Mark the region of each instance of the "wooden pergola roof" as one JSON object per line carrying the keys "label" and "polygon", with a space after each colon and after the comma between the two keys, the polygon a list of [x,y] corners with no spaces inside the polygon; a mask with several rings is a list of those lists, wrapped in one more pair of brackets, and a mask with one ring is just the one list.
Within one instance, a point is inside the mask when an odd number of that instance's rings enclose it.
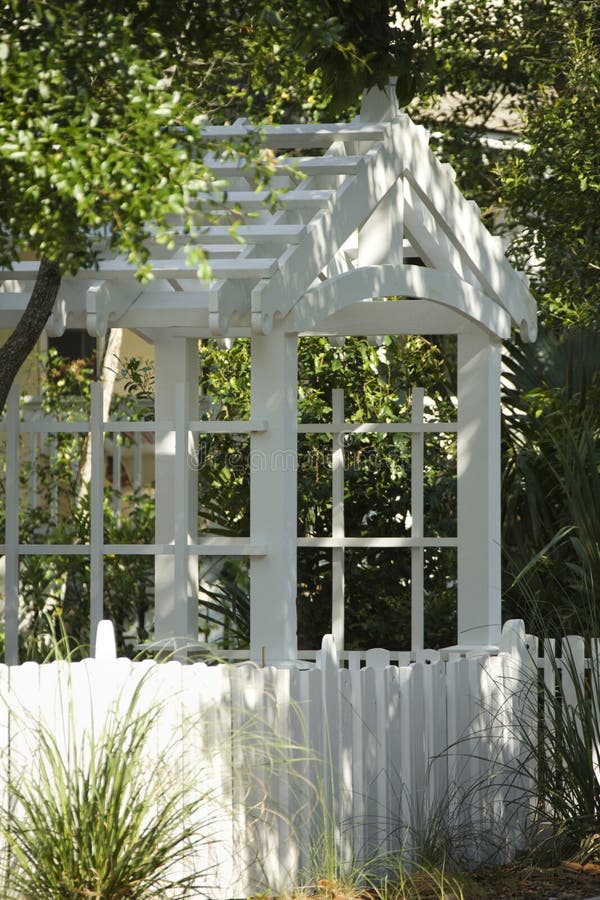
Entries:
{"label": "wooden pergola roof", "polygon": [[[360,118],[347,124],[264,127],[259,136],[275,172],[269,187],[281,196],[269,206],[269,192],[256,190],[256,173],[243,161],[217,155],[208,160],[214,176],[203,198],[215,220],[197,235],[211,265],[210,279],[202,281],[188,259],[189,236],[179,227],[171,251],[157,242],[149,248],[154,280],[147,286],[136,280],[134,267],[121,258],[106,259],[96,268],[65,278],[47,330],[59,335],[67,327],[84,327],[101,338],[109,327],[136,329],[155,344],[155,512],[155,634],[160,639],[198,635],[198,558],[206,547],[197,543],[197,476],[190,460],[196,434],[208,431],[250,433],[250,533],[244,551],[250,558],[250,651],[253,659],[288,660],[296,657],[297,481],[297,335],[457,334],[457,422],[437,424],[457,434],[457,497],[456,534],[457,624],[458,642],[480,646],[498,643],[501,619],[500,479],[501,343],[517,327],[525,341],[536,339],[536,309],[525,280],[505,259],[503,242],[486,231],[477,206],[465,199],[455,185],[454,172],[430,151],[426,131],[396,109],[393,92],[374,91],[364,96]],[[199,337],[221,337],[252,336],[249,421],[198,421]],[[417,385],[412,397],[412,420],[392,426],[411,435],[411,537],[375,539],[411,553],[411,616],[414,647],[421,646],[423,633],[425,549],[445,540],[426,533],[424,522],[424,441],[423,392]],[[355,539],[344,534],[343,445],[337,463],[340,477],[332,491],[332,535],[329,541],[334,569],[332,628],[343,644],[343,554]],[[91,623],[103,618],[103,469],[99,465],[92,475]],[[38,263],[24,262],[0,274],[0,327],[14,327],[25,307]],[[111,427],[102,421],[102,385],[95,385],[94,445],[101,459],[103,436]],[[18,607],[18,517],[13,517],[11,544],[12,608]],[[211,139],[245,137],[254,130],[247,122],[206,130]],[[336,433],[344,433],[343,412],[337,411]],[[18,397],[12,405],[12,418],[18,425]]]}
{"label": "wooden pergola roof", "polygon": [[[288,316],[286,330],[330,334],[444,331],[444,311],[449,309],[502,339],[517,325],[524,340],[536,339],[536,309],[525,278],[506,261],[502,239],[492,236],[482,224],[478,207],[460,195],[451,166],[440,163],[428,146],[428,135],[379,91],[367,95],[359,120],[344,124],[266,126],[259,135],[276,171],[269,188],[281,193],[275,207],[267,206],[270,190],[255,191],[253,173],[243,160],[208,158],[215,182],[228,182],[201,197],[217,220],[195,238],[208,255],[212,280],[200,281],[193,266],[186,262],[189,236],[178,233],[172,252],[157,243],[150,248],[154,280],[145,286],[135,280],[135,268],[123,258],[105,259],[95,268],[64,278],[56,308],[46,330],[57,336],[67,327],[85,327],[93,335],[102,336],[110,326],[139,330],[152,340],[153,329],[170,328],[174,334],[202,337],[269,333],[274,319]],[[14,327],[25,306],[37,268],[36,262],[23,262],[0,274],[4,292],[0,294],[0,327]],[[245,137],[257,130],[243,120],[233,125],[205,129],[210,139]],[[371,301],[392,296],[405,298],[404,305],[376,304]],[[231,217],[241,223],[232,234]],[[352,316],[341,311],[352,308]]]}

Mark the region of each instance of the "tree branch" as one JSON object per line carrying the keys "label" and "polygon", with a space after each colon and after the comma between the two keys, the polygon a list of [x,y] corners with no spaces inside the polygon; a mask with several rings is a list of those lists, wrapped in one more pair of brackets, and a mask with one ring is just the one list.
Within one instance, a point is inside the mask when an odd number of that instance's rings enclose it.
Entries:
{"label": "tree branch", "polygon": [[29,302],[17,326],[4,344],[0,348],[0,415],[4,409],[8,393],[21,367],[35,347],[53,309],[61,282],[61,272],[59,264],[54,261],[42,258]]}

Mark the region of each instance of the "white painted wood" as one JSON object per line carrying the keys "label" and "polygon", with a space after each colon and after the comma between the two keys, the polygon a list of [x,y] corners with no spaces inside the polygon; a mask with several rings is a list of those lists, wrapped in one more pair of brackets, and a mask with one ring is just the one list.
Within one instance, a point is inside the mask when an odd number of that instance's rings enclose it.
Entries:
{"label": "white painted wood", "polygon": [[392,119],[398,116],[399,111],[395,89],[397,78],[390,78],[389,84],[382,88],[377,86],[364,90],[361,99],[361,105],[359,119],[361,123],[373,123],[387,121]]}
{"label": "white painted wood", "polygon": [[[198,725],[201,743],[204,779],[200,787],[206,787],[206,831],[209,839],[206,849],[210,867],[207,872],[207,881],[213,892],[217,886],[216,896],[224,899],[229,896],[246,896],[248,892],[242,878],[241,892],[235,890],[235,876],[239,874],[233,852],[235,845],[234,818],[228,815],[233,806],[235,786],[230,750],[232,734],[239,741],[239,732],[232,727],[234,698],[230,670],[223,666],[209,666],[199,670],[194,666],[198,674],[203,673],[202,681],[194,683],[194,692],[198,702]],[[226,885],[234,889],[227,894]]]}
{"label": "white painted wood", "polygon": [[377,827],[382,811],[378,808],[376,788],[380,772],[377,767],[378,757],[377,708],[375,677],[375,670],[371,667],[367,667],[360,672],[363,727],[361,737],[363,766],[364,822],[364,851],[366,858],[376,858],[378,845]]}
{"label": "white painted wood", "polygon": [[267,419],[270,427],[266,432],[251,434],[250,494],[251,542],[268,545],[269,555],[251,559],[251,656],[257,662],[262,659],[262,648],[266,647],[267,661],[294,659],[296,655],[296,590],[297,460],[296,428],[297,418],[297,340],[295,335],[287,334],[277,324],[270,335],[255,335],[252,340],[251,399],[252,419]]}
{"label": "white painted wood", "polygon": [[[44,330],[44,334],[50,336],[61,336],[66,328],[67,316],[71,319],[81,319],[81,325],[85,326],[84,313],[84,299],[67,283],[62,282],[54,308],[47,321]],[[31,297],[31,291],[24,289],[18,278],[13,279],[6,277],[7,273],[0,271],[0,279],[3,283],[4,289],[0,288],[0,320],[3,328],[14,328],[20,319]]]}
{"label": "white painted wood", "polygon": [[[592,710],[592,715],[596,717],[600,715],[600,639],[594,638],[591,642],[590,669],[590,686]],[[592,758],[595,777],[597,782],[600,783],[600,745],[596,744],[592,749]],[[599,720],[595,717],[594,721]]]}
{"label": "white painted wood", "polygon": [[[424,431],[418,431],[411,435],[411,537],[419,540],[424,538]],[[411,549],[411,648],[416,651],[424,648],[424,553],[423,546],[416,546]],[[411,414],[412,425],[422,425],[424,416],[424,388],[414,387],[412,391]]]}
{"label": "white painted wood", "polygon": [[404,173],[453,242],[461,248],[470,266],[487,292],[510,312],[513,320],[523,328],[523,339],[535,340],[537,327],[535,304],[525,285],[520,280],[504,256],[503,248],[482,225],[479,213],[460,193],[432,152],[428,150],[418,129],[407,117],[403,121],[405,126],[399,139],[406,166]]}
{"label": "white painted wood", "polygon": [[10,768],[10,708],[9,704],[10,690],[10,677],[11,667],[0,663],[0,696],[3,700],[0,705],[0,813],[4,814],[9,810],[10,796],[9,782]]}
{"label": "white painted wood", "polygon": [[[251,300],[251,289],[255,282],[224,280],[215,283],[215,288],[209,298],[209,323],[212,335],[219,337],[224,337],[228,335],[231,322],[236,322],[241,318],[249,319]],[[283,253],[281,259],[285,258],[286,253],[290,252],[289,246]],[[250,258],[251,249],[248,249],[248,258]]]}
{"label": "white painted wood", "polygon": [[[293,327],[300,332],[312,329],[318,322],[323,324],[329,315],[363,299],[395,296],[424,298],[451,308],[498,337],[508,337],[510,333],[510,317],[479,290],[463,281],[451,272],[443,272],[412,265],[387,265],[371,266],[341,274],[305,291],[293,312]],[[418,312],[415,320],[414,333],[420,333]]]}
{"label": "white painted wood", "polygon": [[19,656],[18,643],[19,566],[19,462],[20,390],[14,383],[8,394],[6,409],[6,433],[5,530],[5,648],[5,664],[10,665],[17,665]]}
{"label": "white painted wood", "polygon": [[[36,721],[42,720],[55,736],[69,766],[85,744],[84,733],[98,735],[108,716],[125,712],[137,685],[140,690],[140,710],[164,703],[158,722],[148,735],[147,770],[154,775],[158,764],[164,767],[165,785],[174,772],[183,779],[187,795],[204,794],[201,812],[211,821],[196,860],[212,867],[206,874],[209,895],[222,900],[297,883],[326,828],[338,859],[350,861],[383,849],[408,851],[428,812],[434,812],[447,782],[446,763],[429,765],[439,749],[452,745],[448,759],[453,802],[447,826],[455,830],[455,846],[469,851],[473,863],[480,859],[486,836],[472,833],[476,824],[504,827],[506,840],[514,841],[526,826],[526,803],[515,818],[511,805],[519,796],[498,777],[499,766],[519,759],[523,749],[516,734],[522,703],[513,689],[525,658],[521,652],[522,622],[508,625],[500,656],[454,660],[446,666],[438,660],[389,667],[389,651],[377,650],[370,654],[367,669],[340,670],[334,640],[328,636],[322,650],[322,668],[305,671],[269,668],[139,663],[112,659],[2,669],[11,680],[13,703],[29,711],[31,727],[11,726],[11,771],[18,771],[17,759],[26,760],[22,777],[36,777],[31,762],[37,751]],[[295,772],[301,776],[302,793],[295,791]],[[581,663],[577,663],[578,678],[584,677]],[[525,637],[535,653],[535,640]],[[160,758],[167,746],[170,756]]]}
{"label": "white painted wood", "polygon": [[413,666],[403,666],[398,669],[398,685],[400,705],[400,746],[399,761],[401,780],[401,798],[399,807],[398,826],[398,836],[405,854],[410,855],[414,841],[411,829],[414,807],[412,798],[416,796],[414,778],[414,739],[412,722],[413,714],[411,691],[411,680],[413,676]]}
{"label": "white painted wood", "polygon": [[173,621],[175,636],[196,640],[198,635],[198,573],[197,564],[191,553],[188,557],[188,543],[196,539],[196,529],[197,503],[195,499],[197,492],[192,493],[190,458],[194,460],[193,445],[186,421],[189,404],[187,383],[177,383],[175,387],[175,460],[173,484],[175,506],[174,525],[174,599],[175,605]]}
{"label": "white painted wood", "polygon": [[298,433],[326,434],[331,432],[347,434],[376,433],[408,433],[412,434],[457,432],[458,427],[456,422],[414,422],[357,423],[321,423],[311,424],[307,423],[298,425]]}
{"label": "white painted wood", "polygon": [[352,673],[348,670],[341,668],[338,673],[338,678],[340,701],[340,732],[338,741],[339,747],[339,800],[338,811],[340,827],[340,854],[343,865],[350,867],[355,859],[356,841],[354,833],[353,810],[353,769],[355,754],[355,749],[353,736],[354,722],[356,711],[354,706]]}
{"label": "white painted wood", "polygon": [[293,813],[295,809],[295,794],[297,782],[293,769],[290,765],[290,757],[297,751],[293,739],[292,722],[294,714],[293,708],[292,677],[293,671],[289,669],[275,669],[276,733],[283,736],[283,745],[280,761],[280,774],[278,773],[278,784],[279,804],[283,812],[278,822],[280,854],[279,859],[279,884],[281,890],[289,890],[297,883],[296,874],[298,870],[300,855],[293,820]]}
{"label": "white painted wood", "polygon": [[391,831],[389,816],[390,805],[388,791],[388,769],[387,714],[389,701],[386,674],[389,658],[389,652],[380,648],[375,648],[366,652],[365,659],[366,667],[364,672],[373,671],[373,692],[370,700],[374,705],[375,740],[373,745],[374,765],[374,776],[370,783],[371,805],[371,840],[378,848],[380,852],[387,853],[390,848],[388,839]]}
{"label": "white painted wood", "polygon": [[297,872],[305,870],[307,853],[306,843],[308,828],[308,807],[310,803],[310,786],[308,780],[309,759],[305,749],[308,745],[305,709],[305,704],[301,699],[306,681],[306,672],[302,672],[297,668],[290,669],[289,738],[289,746],[288,759],[291,789],[288,819]]}
{"label": "white painted wood", "polygon": [[273,149],[310,148],[328,147],[332,141],[350,142],[355,141],[372,141],[381,140],[383,133],[381,127],[364,122],[353,122],[348,124],[340,123],[270,125],[261,127],[245,124],[229,126],[207,126],[203,131],[203,136],[210,139],[245,137],[249,135],[256,135],[262,137],[266,146]]}
{"label": "white painted wood", "polygon": [[370,151],[355,164],[356,176],[345,180],[338,190],[328,209],[312,221],[307,239],[296,248],[290,248],[288,255],[281,258],[279,271],[269,282],[260,282],[252,293],[253,329],[259,331],[269,328],[275,311],[286,314],[294,303],[300,298],[318,274],[355,229],[363,223],[369,212],[388,191],[399,175],[400,161],[386,128],[386,140],[375,150]]}
{"label": "white painted wood", "polygon": [[463,755],[464,747],[462,743],[469,718],[468,701],[468,685],[465,681],[467,659],[452,659],[446,664],[447,682],[447,706],[446,711],[448,756],[447,754],[448,785],[452,786],[450,795],[448,799],[450,816],[457,821],[460,811],[460,787],[465,781],[465,765]]}
{"label": "white painted wood", "polygon": [[142,441],[139,433],[134,436],[133,465],[133,475],[132,484],[134,492],[138,492],[141,488],[142,484]]}
{"label": "white painted wood", "polygon": [[104,432],[103,427],[104,387],[101,382],[92,382],[91,389],[90,429],[91,457],[90,502],[90,628],[91,655],[95,652],[95,642],[98,625],[104,616],[103,594],[104,590],[104,513],[103,509],[104,499]]}
{"label": "white painted wood", "polygon": [[403,789],[401,755],[402,729],[401,714],[400,679],[399,669],[396,665],[388,665],[385,670],[385,709],[384,732],[386,744],[386,750],[387,792],[388,796],[385,820],[387,824],[385,837],[388,852],[395,853],[403,850],[404,831],[401,816]]}
{"label": "white painted wood", "polygon": [[[99,268],[66,278],[49,328],[57,333],[76,321],[100,336],[115,322],[142,330],[157,340],[157,358],[167,359],[166,345],[192,348],[199,335],[267,334],[275,322],[281,351],[287,333],[322,333],[340,336],[366,324],[367,334],[422,332],[426,328],[458,333],[462,419],[459,438],[459,641],[488,646],[499,633],[497,560],[497,476],[499,345],[494,339],[509,336],[511,321],[521,326],[528,340],[535,336],[535,308],[525,283],[504,260],[502,244],[483,228],[478,210],[458,194],[452,170],[439,164],[428,148],[427,134],[398,111],[392,88],[370,92],[363,99],[361,121],[342,126],[287,126],[264,131],[266,145],[274,149],[323,146],[324,156],[277,156],[273,188],[285,192],[277,209],[259,208],[269,195],[244,189],[253,179],[240,160],[215,160],[215,173],[232,175],[228,190],[209,194],[225,211],[258,211],[256,219],[242,218],[238,234],[247,242],[241,248],[234,242],[223,216],[195,236],[211,252],[212,278],[201,282],[185,259],[184,235],[178,232],[175,256],[151,246],[156,281],[151,291],[134,280],[135,267],[122,258],[103,260]],[[157,585],[161,608],[187,609],[183,632],[194,635],[195,556],[202,544],[195,539],[192,480],[183,461],[198,424],[183,400],[175,424],[171,425],[175,381],[196,386],[187,362],[173,359],[173,368],[161,364],[162,424],[134,427],[100,425],[96,457],[103,432],[157,430],[157,504],[160,511],[156,545],[139,552],[160,550]],[[261,585],[253,590],[254,603],[277,605],[278,615],[264,613],[258,631],[269,622],[269,635],[285,626],[274,646],[294,647],[294,590],[283,572],[293,573],[295,501],[291,500],[295,475],[273,479],[272,472],[254,475],[254,499],[268,497],[278,514],[257,510],[252,527],[262,533],[244,544],[206,544],[206,554],[228,547],[249,548],[255,572],[263,572]],[[295,363],[282,362],[288,351],[269,353],[255,340],[254,383],[263,382],[252,403],[265,407],[272,392],[286,399],[269,431],[253,435],[253,444],[284,456],[295,447],[291,418],[289,386],[295,391]],[[13,321],[24,305],[18,287],[26,288],[37,273],[37,262],[24,262],[0,275],[7,288],[0,304],[0,324]],[[90,539],[92,622],[99,620],[103,547],[98,475]],[[335,522],[331,539],[320,545],[333,550],[336,605],[333,626],[340,645],[344,634],[340,611],[344,547],[354,546]],[[410,547],[413,564],[414,647],[422,646],[418,596],[422,593],[419,576],[426,539],[417,535],[418,523],[409,542],[372,545]],[[442,423],[411,423],[405,428],[398,422],[386,430],[408,431],[417,461],[424,432],[440,430]],[[40,433],[86,430],[87,425],[46,423]],[[433,269],[403,265],[405,252],[418,252]],[[283,604],[275,600],[264,573],[276,571],[276,591],[284,584]],[[246,135],[254,127],[240,120],[228,131],[216,129],[215,134]],[[159,445],[166,434],[180,436],[166,455]],[[171,489],[185,515],[176,522]],[[309,176],[298,183],[289,166],[297,166]],[[410,298],[403,302],[371,301],[395,295]],[[238,426],[209,423],[217,433]],[[173,633],[176,621],[165,616],[165,629]],[[334,502],[334,517],[340,515],[339,497]],[[120,486],[117,450],[115,487]],[[335,431],[335,440],[342,441],[345,431]],[[437,540],[428,546],[454,546]],[[368,423],[363,430],[385,430]],[[252,432],[253,422],[240,427]]]}
{"label": "white painted wood", "polygon": [[[361,156],[349,156],[328,155],[324,156],[304,157],[282,156],[276,157],[274,161],[275,168],[284,174],[297,172],[306,175],[343,175],[354,174],[362,161]],[[246,159],[216,159],[209,155],[205,159],[205,164],[209,166],[213,175],[219,178],[234,178],[249,173],[249,177],[253,177],[253,170],[248,168]]]}
{"label": "white painted wood", "polygon": [[362,268],[367,266],[388,264],[399,265],[403,264],[403,208],[404,202],[403,183],[401,179],[395,181],[376,206],[370,216],[360,229],[358,235],[358,267]]}
{"label": "white painted wood", "polygon": [[405,233],[415,252],[426,265],[443,272],[451,272],[474,286],[479,286],[478,281],[461,255],[460,248],[455,246],[439,224],[409,180],[404,180],[404,197]]}
{"label": "white painted wood", "polygon": [[3,696],[2,705],[7,704],[9,734],[10,764],[6,773],[10,783],[17,785],[25,778],[37,779],[37,768],[36,764],[39,751],[40,733],[40,666],[32,661],[19,666],[11,666],[9,670],[9,692]]}
{"label": "white painted wood", "polygon": [[113,492],[112,505],[117,523],[121,524],[121,472],[122,458],[121,453],[122,445],[121,436],[117,434],[113,436],[112,445],[112,484]]}
{"label": "white painted wood", "polygon": [[424,664],[414,664],[409,669],[411,676],[409,682],[411,717],[409,738],[411,742],[411,775],[413,787],[410,794],[412,807],[412,820],[417,829],[425,827],[427,822],[427,804],[428,800],[426,788],[427,761],[426,722],[425,718],[426,702],[424,679]]}
{"label": "white painted wood", "polygon": [[[343,538],[345,534],[344,503],[344,439],[341,431],[334,431],[332,439],[332,528],[331,533],[333,538]],[[344,650],[345,631],[344,627],[345,613],[345,585],[344,546],[333,546],[332,551],[332,631],[336,646],[340,650]],[[344,389],[332,389],[332,424],[335,428],[344,424]]]}
{"label": "white painted wood", "polygon": [[230,672],[232,742],[231,747],[232,783],[231,787],[233,840],[233,860],[234,878],[245,884],[259,850],[256,832],[253,826],[253,809],[264,803],[263,788],[257,789],[252,773],[256,772],[255,779],[259,779],[260,769],[257,756],[260,746],[264,742],[261,734],[262,724],[261,706],[263,687],[263,672],[253,667],[244,666],[237,668],[232,668]]}
{"label": "white painted wood", "polygon": [[[199,538],[197,543],[188,542],[188,553],[206,556],[265,556],[268,551],[268,545],[254,544],[244,538],[228,537],[216,537],[208,535]],[[83,556],[90,554],[91,544],[79,544],[75,545],[67,544],[18,544],[18,554],[23,555],[64,555]],[[173,555],[175,551],[174,544],[107,544],[103,545],[103,554],[126,555]],[[6,544],[0,544],[0,552],[6,552]]]}
{"label": "white painted wood", "polygon": [[305,677],[301,679],[302,691],[300,697],[306,724],[307,747],[311,748],[308,757],[308,777],[306,783],[308,796],[306,808],[308,813],[306,832],[303,854],[307,874],[314,876],[318,873],[314,870],[315,856],[324,832],[327,811],[323,799],[323,761],[327,752],[326,733],[324,726],[323,673],[319,668],[304,673]]}
{"label": "white painted wood", "polygon": [[[557,667],[556,644],[555,639],[545,639],[543,643],[543,661],[542,665],[543,679],[543,698],[544,720],[543,726],[547,734],[554,734],[556,722],[553,713],[553,704],[549,701],[555,696],[556,690]],[[547,763],[551,768],[554,763],[553,759],[549,759]]]}
{"label": "white painted wood", "polygon": [[[210,830],[207,808],[210,802],[215,800],[210,795],[216,787],[213,773],[207,765],[207,754],[203,739],[203,719],[205,696],[199,696],[198,685],[204,681],[206,666],[202,662],[181,667],[181,708],[182,734],[181,763],[185,789],[185,801],[193,802],[201,798],[201,804],[188,814],[191,825],[197,829],[199,834],[207,834]],[[209,843],[206,839],[197,845],[195,857],[190,858],[185,874],[193,874],[194,870],[205,871],[210,866],[209,853]]]}
{"label": "white painted wood", "polygon": [[[211,212],[218,214],[220,210],[230,218],[232,208],[239,208],[252,211],[264,211],[265,205],[269,203],[272,197],[272,192],[268,191],[233,190],[217,194],[206,194],[200,193],[198,198],[201,203],[211,202]],[[283,192],[280,199],[282,206],[287,209],[315,210],[323,208],[331,198],[334,192],[333,188],[325,189],[308,188],[305,181],[296,189],[292,188]]]}
{"label": "white painted wood", "polygon": [[585,642],[583,636],[569,635],[562,639],[561,653],[562,663],[561,671],[562,677],[562,691],[566,708],[570,710],[570,717],[576,725],[580,738],[583,738],[583,726],[580,713],[583,703],[587,702],[586,691],[584,684],[585,672]]}
{"label": "white painted wood", "polygon": [[117,659],[115,635],[113,626],[111,620],[101,620],[97,625],[95,645],[95,659],[104,664],[109,663]]}
{"label": "white painted wood", "polygon": [[209,226],[201,230],[199,236],[199,244],[216,244],[223,243],[231,246],[233,250],[240,247],[239,242],[236,246],[236,238],[244,241],[249,244],[262,244],[299,243],[304,237],[306,233],[306,226],[299,224],[278,224],[274,225],[243,225],[233,230],[225,226]]}
{"label": "white painted wood", "polygon": [[[322,208],[322,214],[310,225],[318,234],[303,241],[304,251],[264,260],[232,248],[230,259],[213,258],[213,279],[269,279],[280,265],[291,270],[271,287],[259,285],[253,304],[254,329],[269,328],[275,310],[285,312],[328,263],[353,230],[365,224],[364,235],[401,228],[399,202],[390,202],[390,216],[377,209],[387,191],[400,191],[396,186],[403,175],[409,186],[413,232],[422,231],[416,244],[430,245],[430,259],[443,267],[447,259],[468,279],[472,275],[495,302],[504,306],[531,339],[535,331],[535,307],[524,282],[516,276],[504,257],[501,242],[490,236],[482,225],[478,210],[462,198],[455,186],[451,169],[438,163],[428,148],[426,132],[398,112],[392,97],[377,90],[363,106],[363,116],[377,118],[384,113],[393,120],[373,127],[367,121],[336,126],[292,126],[263,132],[267,146],[293,140],[295,145],[330,147],[322,157],[275,157],[282,174],[275,175],[274,188],[284,187],[293,183],[285,168],[296,166],[313,176],[282,198],[282,209]],[[82,272],[75,279],[65,278],[65,296],[58,305],[51,328],[64,331],[67,313],[75,310],[70,292],[77,280],[92,280],[88,327],[102,334],[109,316],[120,316],[131,302],[131,295],[120,288],[108,302],[99,299],[103,291],[112,293],[114,280],[127,281],[127,291],[140,291],[133,278],[134,268],[123,259],[103,260],[99,269]],[[215,161],[215,174],[234,175],[229,192],[207,194],[211,201],[222,199],[224,209],[259,207],[269,199],[269,193],[236,190],[247,180],[242,161]],[[262,207],[260,222],[241,225],[250,229],[247,238],[286,242],[295,223],[279,222],[279,209],[273,214]],[[153,257],[158,278],[170,281],[189,280],[194,271],[182,261]],[[0,277],[11,285],[24,283],[36,276],[37,264],[17,263],[14,271],[1,271]],[[215,332],[228,327],[230,313],[241,306],[225,299],[231,287],[224,286],[223,309],[211,312]],[[320,179],[328,180],[335,189],[333,199],[313,184]],[[350,216],[357,217],[341,242],[342,220]],[[231,127],[231,135],[241,133],[250,126],[244,123]],[[228,240],[221,226],[216,226],[215,240]],[[398,250],[395,241],[387,240],[391,256]],[[310,270],[309,280],[298,289],[306,270]],[[373,244],[384,258],[383,242]],[[210,241],[212,225],[204,236]],[[7,307],[6,316],[16,317]],[[427,255],[428,246],[419,249]],[[348,156],[349,150],[361,151]]]}
{"label": "white painted wood", "polygon": [[457,531],[458,539],[458,642],[488,644],[499,643],[501,625],[500,464],[500,387],[501,345],[480,332],[458,335]]}
{"label": "white painted wood", "polygon": [[425,700],[424,712],[425,720],[425,753],[428,767],[426,783],[428,810],[432,815],[439,812],[447,795],[448,785],[448,763],[445,751],[447,747],[446,711],[447,699],[446,687],[447,683],[445,666],[440,660],[424,665],[424,678]]}
{"label": "white painted wood", "polygon": [[[276,259],[246,258],[241,259],[234,258],[225,260],[214,260],[211,264],[211,274],[213,278],[252,279],[269,278],[277,270],[278,264]],[[130,280],[135,277],[137,270],[136,266],[122,258],[108,261],[100,261],[96,270],[80,269],[72,278],[76,281],[95,281],[99,278],[111,281]],[[155,279],[194,279],[197,269],[187,264],[185,259],[152,259],[152,270]],[[9,276],[20,281],[33,281],[37,276],[38,262],[16,262],[12,273],[6,270],[0,270],[0,283]]]}
{"label": "white painted wood", "polygon": [[268,420],[264,419],[254,419],[252,420],[225,420],[203,421],[188,421],[188,428],[191,432],[205,434],[215,433],[222,434],[238,434],[266,432],[270,426]]}
{"label": "white painted wood", "polygon": [[333,635],[324,635],[322,644],[320,666],[322,677],[323,713],[322,726],[324,738],[323,745],[322,778],[323,805],[326,818],[326,827],[330,830],[329,838],[336,846],[339,840],[338,830],[340,789],[340,764],[338,736],[340,732],[340,700],[338,684],[338,661],[337,650]]}
{"label": "white painted wood", "polygon": [[188,328],[204,332],[204,336],[209,336],[209,302],[210,292],[199,287],[198,290],[174,291],[165,300],[165,292],[145,290],[140,297],[118,321],[119,327],[131,329],[144,328],[165,328],[165,307],[168,302],[169,309],[169,325],[173,327]]}
{"label": "white painted wood", "polygon": [[457,547],[457,538],[420,538],[388,537],[355,537],[334,538],[326,537],[305,537],[297,539],[297,547],[330,548],[336,547],[359,548],[366,548],[370,547],[385,548],[439,547]]}
{"label": "white painted wood", "polygon": [[113,321],[118,321],[140,294],[142,290],[140,283],[133,280],[116,284],[102,279],[86,289],[86,326],[89,333],[98,338],[104,337]]}
{"label": "white painted wood", "polygon": [[[197,521],[197,486],[196,473],[189,461],[196,458],[193,441],[185,426],[186,417],[197,421],[198,409],[199,354],[196,341],[171,338],[166,334],[157,341],[155,348],[155,413],[158,420],[166,421],[173,414],[175,405],[176,422],[174,428],[156,429],[155,468],[156,544],[174,544],[175,552],[155,556],[155,636],[158,641],[172,636],[184,640],[197,640],[198,630],[197,559],[187,551],[187,542],[196,543]],[[186,401],[181,395],[177,401],[177,384],[189,386]],[[177,438],[179,438],[179,457],[177,453]]]}

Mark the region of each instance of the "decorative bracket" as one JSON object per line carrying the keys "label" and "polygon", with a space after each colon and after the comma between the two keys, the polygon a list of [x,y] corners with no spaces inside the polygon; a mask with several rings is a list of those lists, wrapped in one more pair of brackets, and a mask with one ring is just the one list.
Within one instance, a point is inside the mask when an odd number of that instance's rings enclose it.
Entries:
{"label": "decorative bracket", "polygon": [[142,292],[142,285],[135,283],[114,282],[103,280],[91,285],[86,292],[86,323],[89,334],[98,338],[104,337],[113,319],[118,321],[127,311]]}

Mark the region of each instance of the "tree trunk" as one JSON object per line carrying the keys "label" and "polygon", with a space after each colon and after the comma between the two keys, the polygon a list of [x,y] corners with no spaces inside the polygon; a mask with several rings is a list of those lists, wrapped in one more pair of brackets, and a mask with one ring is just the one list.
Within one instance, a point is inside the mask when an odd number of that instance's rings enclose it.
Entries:
{"label": "tree trunk", "polygon": [[0,415],[3,412],[8,394],[20,368],[35,347],[54,306],[61,281],[61,267],[54,261],[42,258],[29,302],[18,324],[6,342],[0,348]]}

